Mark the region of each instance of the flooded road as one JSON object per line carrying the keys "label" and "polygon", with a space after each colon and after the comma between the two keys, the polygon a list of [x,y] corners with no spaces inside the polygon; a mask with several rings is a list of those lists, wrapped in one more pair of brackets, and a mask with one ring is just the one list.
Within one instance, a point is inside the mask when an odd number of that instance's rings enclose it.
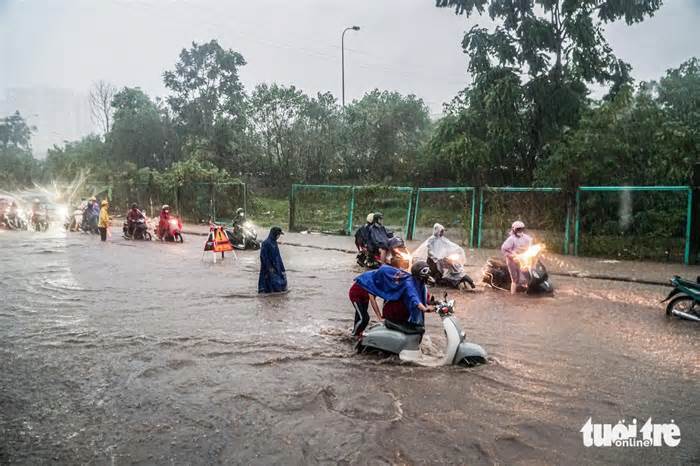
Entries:
{"label": "flooded road", "polygon": [[[489,351],[490,364],[475,368],[421,368],[370,355],[355,355],[349,336],[353,312],[346,293],[358,270],[350,253],[306,247],[281,245],[291,289],[285,296],[257,296],[258,253],[244,252],[219,264],[202,260],[203,238],[188,236],[184,245],[124,241],[114,231],[112,240],[102,245],[96,237],[81,234],[0,232],[0,463],[181,464],[306,464],[313,463],[374,464],[569,464],[578,463],[675,464],[700,462],[700,325],[666,319],[659,301],[669,289],[657,286],[554,276],[554,298],[513,297],[493,290],[457,294],[456,314],[469,338]],[[652,417],[656,423],[675,422],[681,430],[681,444],[675,448],[584,448],[579,430],[589,418],[604,423]],[[427,315],[427,349],[438,352],[444,342],[438,317]],[[325,238],[308,236],[306,243],[322,243]],[[476,279],[478,267],[469,270]]]}

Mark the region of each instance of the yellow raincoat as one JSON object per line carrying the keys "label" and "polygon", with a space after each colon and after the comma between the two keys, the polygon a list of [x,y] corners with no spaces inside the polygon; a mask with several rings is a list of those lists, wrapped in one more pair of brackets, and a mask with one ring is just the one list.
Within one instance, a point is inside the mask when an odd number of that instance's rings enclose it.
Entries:
{"label": "yellow raincoat", "polygon": [[110,218],[108,212],[108,205],[107,201],[103,201],[101,204],[101,208],[100,210],[98,227],[101,228],[108,228],[109,226]]}

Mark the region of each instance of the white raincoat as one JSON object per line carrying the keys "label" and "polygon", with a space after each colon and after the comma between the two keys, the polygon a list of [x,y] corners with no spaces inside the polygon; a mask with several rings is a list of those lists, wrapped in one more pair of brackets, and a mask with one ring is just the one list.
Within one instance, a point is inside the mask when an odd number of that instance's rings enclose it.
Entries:
{"label": "white raincoat", "polygon": [[450,274],[463,274],[462,268],[466,262],[466,256],[463,248],[448,239],[444,235],[445,228],[440,224],[436,223],[433,228],[433,234],[416,249],[412,255],[414,263],[417,260],[426,260],[430,256],[436,263],[439,270],[445,277]]}

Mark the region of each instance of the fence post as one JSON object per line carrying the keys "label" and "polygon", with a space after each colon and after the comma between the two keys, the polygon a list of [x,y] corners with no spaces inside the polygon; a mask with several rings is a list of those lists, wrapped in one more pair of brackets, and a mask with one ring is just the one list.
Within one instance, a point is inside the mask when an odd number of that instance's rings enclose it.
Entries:
{"label": "fence post", "polygon": [[691,207],[689,213],[691,220],[689,223],[690,231],[686,238],[688,261],[685,263],[697,264],[700,253],[700,161],[694,165],[689,196],[692,196]]}
{"label": "fence post", "polygon": [[355,201],[355,186],[351,186],[351,196],[349,206],[348,220],[347,229],[347,234],[350,235],[352,234],[353,224],[353,220]]}
{"label": "fence post", "polygon": [[563,251],[563,255],[569,255],[570,233],[570,227],[572,212],[572,198],[571,193],[567,190],[565,194],[566,204],[566,212],[564,240]]}
{"label": "fence post", "polygon": [[243,206],[244,214],[247,218],[247,184],[245,183],[243,183]]}
{"label": "fence post", "polygon": [[408,239],[411,233],[410,229],[411,225],[411,213],[413,205],[413,198],[414,190],[412,187],[409,193],[409,204],[407,210],[405,228],[405,234]]}
{"label": "fence post", "polygon": [[580,220],[580,195],[581,191],[578,187],[576,191],[575,204],[575,220],[574,243],[574,256],[578,256],[579,252],[579,242]]}
{"label": "fence post", "polygon": [[480,186],[479,191],[479,216],[477,230],[478,228],[477,241],[477,248],[481,248],[482,238],[483,213],[484,201],[484,188]]}
{"label": "fence post", "polygon": [[421,188],[417,188],[416,195],[416,200],[413,218],[411,229],[409,235],[407,235],[407,239],[412,240],[414,239],[416,229],[417,219],[419,213],[420,203],[420,198]]}
{"label": "fence post", "polygon": [[295,189],[296,185],[292,184],[289,197],[289,231],[294,231],[294,226],[295,206]]}

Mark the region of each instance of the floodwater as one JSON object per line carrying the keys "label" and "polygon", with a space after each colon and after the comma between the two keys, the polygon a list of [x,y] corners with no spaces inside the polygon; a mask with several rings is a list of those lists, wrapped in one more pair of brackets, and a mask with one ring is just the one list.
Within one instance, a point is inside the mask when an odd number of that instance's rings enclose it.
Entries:
{"label": "floodwater", "polygon": [[[181,464],[225,463],[230,464],[570,464],[581,463],[674,464],[700,462],[700,332],[700,325],[666,318],[659,302],[668,290],[659,286],[555,276],[556,296],[549,298],[512,297],[499,291],[451,292],[457,298],[456,315],[471,340],[483,345],[490,355],[489,364],[474,368],[424,368],[399,363],[396,359],[354,354],[349,336],[353,313],[346,292],[358,271],[351,254],[313,247],[281,246],[292,291],[285,295],[261,297],[256,294],[258,253],[246,251],[215,264],[209,254],[202,260],[203,237],[186,236],[185,245],[124,241],[114,230],[112,239],[103,245],[95,236],[55,231],[40,233],[0,231],[0,463]],[[602,423],[652,418],[657,423],[676,422],[682,434],[677,448],[584,448],[579,430],[589,418]],[[428,314],[427,351],[438,352],[444,342],[438,317]],[[353,240],[287,234],[285,241],[313,245]],[[471,275],[478,275],[475,256]]]}

